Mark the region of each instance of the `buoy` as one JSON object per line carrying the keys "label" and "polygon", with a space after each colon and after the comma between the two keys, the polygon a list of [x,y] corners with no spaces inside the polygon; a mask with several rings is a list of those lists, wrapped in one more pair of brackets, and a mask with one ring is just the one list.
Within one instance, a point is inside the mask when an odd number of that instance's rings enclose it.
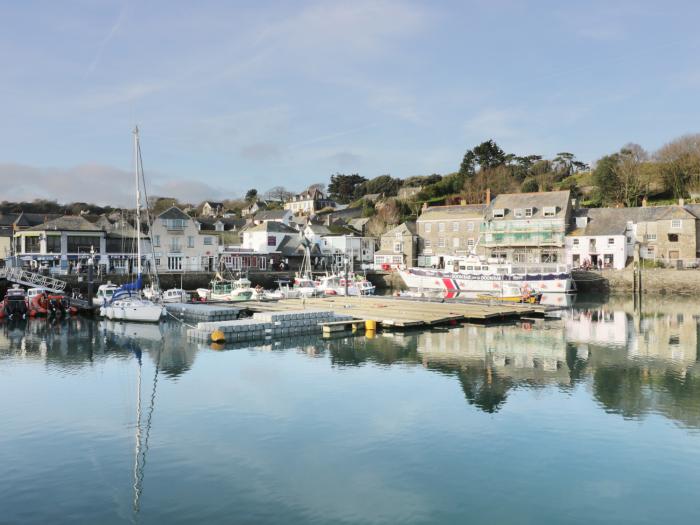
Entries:
{"label": "buoy", "polygon": [[211,340],[215,343],[221,343],[225,342],[225,337],[224,333],[220,330],[215,330],[211,335]]}
{"label": "buoy", "polygon": [[366,331],[376,331],[377,324],[375,320],[366,320],[365,323],[365,327]]}
{"label": "buoy", "polygon": [[368,339],[372,339],[375,337],[376,333],[374,330],[366,330],[365,333],[366,338]]}

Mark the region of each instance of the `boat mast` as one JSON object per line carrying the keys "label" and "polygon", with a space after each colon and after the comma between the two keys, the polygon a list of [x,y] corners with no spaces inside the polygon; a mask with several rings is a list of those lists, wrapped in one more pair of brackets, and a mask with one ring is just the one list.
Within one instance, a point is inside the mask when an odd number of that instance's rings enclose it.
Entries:
{"label": "boat mast", "polygon": [[140,208],[139,160],[139,135],[138,126],[136,126],[133,133],[134,135],[134,159],[136,200],[136,211],[135,215],[136,219],[136,234],[137,256],[137,278],[140,278],[142,273],[141,266],[141,243],[140,245],[141,235]]}

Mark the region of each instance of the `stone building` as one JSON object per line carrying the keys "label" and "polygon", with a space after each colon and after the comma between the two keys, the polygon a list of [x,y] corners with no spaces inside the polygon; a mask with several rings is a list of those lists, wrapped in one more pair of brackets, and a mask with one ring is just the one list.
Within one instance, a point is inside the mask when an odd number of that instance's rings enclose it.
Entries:
{"label": "stone building", "polygon": [[417,221],[416,231],[418,238],[418,247],[417,266],[427,266],[444,267],[446,257],[465,256],[473,253],[480,254],[479,240],[481,228],[487,206],[483,204],[470,205],[463,204],[459,205],[423,207]]}
{"label": "stone building", "polygon": [[417,258],[418,236],[416,232],[416,223],[412,221],[407,221],[389,230],[380,237],[380,249],[374,255],[374,263],[375,269],[385,268],[385,269],[401,267],[412,267],[417,265]]}

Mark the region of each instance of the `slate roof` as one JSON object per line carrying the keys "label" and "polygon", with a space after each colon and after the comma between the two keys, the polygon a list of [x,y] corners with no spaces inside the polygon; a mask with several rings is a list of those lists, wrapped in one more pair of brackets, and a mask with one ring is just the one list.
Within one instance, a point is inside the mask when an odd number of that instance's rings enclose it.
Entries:
{"label": "slate roof", "polygon": [[268,221],[255,226],[251,226],[250,228],[246,228],[246,232],[262,232],[287,233],[298,234],[299,232],[293,228],[284,224],[280,222],[272,221]]}
{"label": "slate roof", "polygon": [[423,209],[417,221],[446,219],[444,220],[475,219],[483,218],[487,205],[483,204],[474,204],[470,205],[461,205],[439,206],[434,206]]}
{"label": "slate roof", "polygon": [[180,219],[189,220],[191,217],[178,208],[173,206],[161,213],[157,218],[162,219]]}
{"label": "slate roof", "polygon": [[504,209],[505,213],[503,218],[493,218],[493,220],[507,220],[514,219],[514,210],[520,209],[532,208],[533,212],[532,219],[544,218],[543,211],[544,207],[556,207],[556,215],[552,218],[561,218],[565,216],[567,210],[570,206],[570,191],[566,190],[562,191],[500,194],[492,202],[487,214],[488,218],[492,218],[493,209]]}
{"label": "slate roof", "polygon": [[399,225],[398,225],[384,233],[383,236],[392,236],[398,233],[403,233],[407,231],[412,235],[416,235],[416,223],[413,221],[407,221]]}
{"label": "slate roof", "polygon": [[65,231],[90,231],[101,232],[102,230],[83,217],[79,216],[63,216],[35,226],[27,229],[29,231],[44,231],[48,230]]}
{"label": "slate roof", "polygon": [[617,235],[624,235],[627,228],[627,221],[634,221],[636,214],[635,209],[625,208],[597,208],[587,209],[583,208],[575,211],[576,217],[587,217],[588,221],[585,227],[575,229],[570,235],[577,236],[594,236]]}
{"label": "slate roof", "polygon": [[286,216],[290,214],[289,210],[262,210],[257,212],[254,216],[254,220],[267,221],[282,220]]}
{"label": "slate roof", "polygon": [[327,235],[331,233],[330,229],[324,225],[319,224],[309,223],[307,226],[307,228],[311,229],[312,232],[318,235]]}

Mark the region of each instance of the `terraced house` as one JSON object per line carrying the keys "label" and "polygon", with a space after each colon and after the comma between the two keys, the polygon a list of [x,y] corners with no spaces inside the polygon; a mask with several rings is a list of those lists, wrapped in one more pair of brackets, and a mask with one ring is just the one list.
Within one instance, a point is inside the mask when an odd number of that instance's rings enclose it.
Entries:
{"label": "terraced house", "polygon": [[164,272],[171,271],[175,272],[184,271],[211,271],[215,269],[217,263],[219,238],[215,232],[200,230],[195,220],[177,207],[171,207],[157,217],[152,227],[151,237],[156,267],[160,271]]}
{"label": "terraced house", "polygon": [[418,252],[417,262],[419,266],[432,267],[444,267],[446,257],[455,256],[465,256],[472,253],[482,254],[479,242],[481,228],[487,206],[483,204],[472,205],[462,204],[460,205],[423,207],[417,220]]}
{"label": "terraced house", "polygon": [[541,192],[498,195],[493,201],[487,211],[481,230],[481,244],[487,257],[504,262],[527,264],[538,264],[545,263],[562,264],[566,261],[565,237],[573,209],[569,191],[554,191],[552,192]]}

